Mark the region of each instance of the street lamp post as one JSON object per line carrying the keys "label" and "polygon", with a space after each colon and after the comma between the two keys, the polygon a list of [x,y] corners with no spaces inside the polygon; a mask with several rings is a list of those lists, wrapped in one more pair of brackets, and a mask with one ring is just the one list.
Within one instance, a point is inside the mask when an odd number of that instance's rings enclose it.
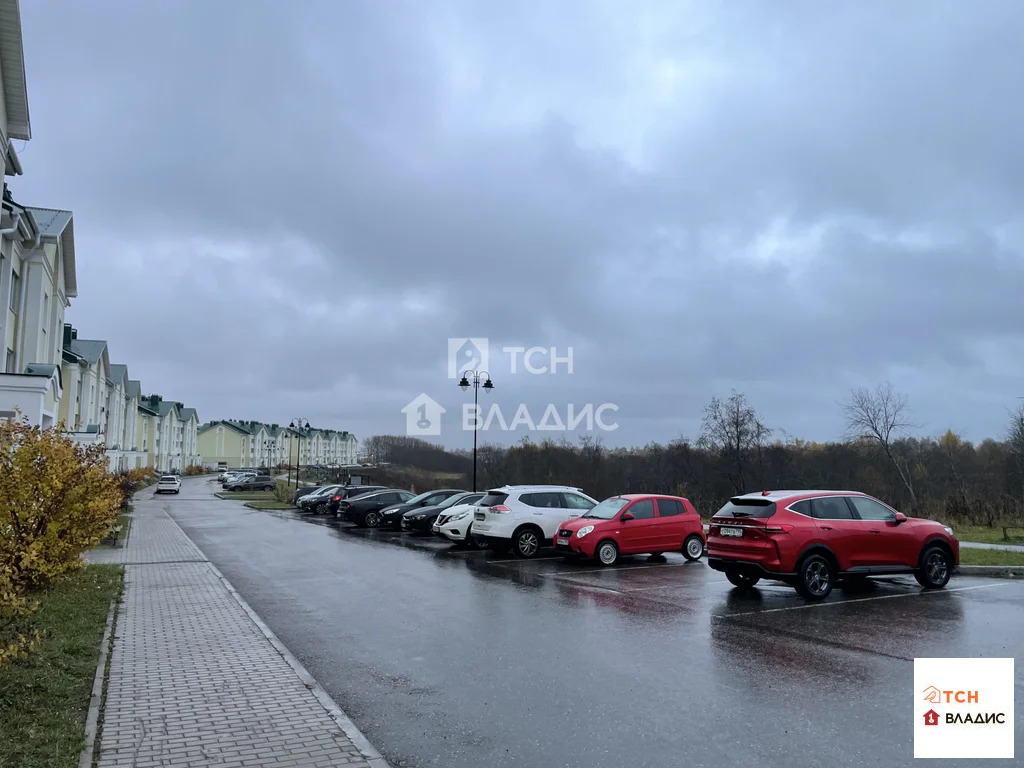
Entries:
{"label": "street lamp post", "polygon": [[469,377],[472,374],[472,384],[474,391],[474,418],[473,441],[473,492],[477,492],[477,440],[478,426],[476,422],[478,418],[478,392],[481,385],[481,376],[485,379],[482,386],[485,391],[490,392],[494,387],[487,371],[465,371],[458,385],[465,392],[471,384]]}
{"label": "street lamp post", "polygon": [[301,467],[301,449],[303,436],[302,433],[303,428],[307,430],[311,427],[307,419],[300,418],[292,421],[289,426],[298,432],[298,449],[296,453],[296,491],[299,486],[299,478]]}
{"label": "street lamp post", "polygon": [[262,457],[261,464],[268,468],[268,472],[272,470],[270,458],[271,450],[275,443],[271,440],[265,439],[262,446]]}

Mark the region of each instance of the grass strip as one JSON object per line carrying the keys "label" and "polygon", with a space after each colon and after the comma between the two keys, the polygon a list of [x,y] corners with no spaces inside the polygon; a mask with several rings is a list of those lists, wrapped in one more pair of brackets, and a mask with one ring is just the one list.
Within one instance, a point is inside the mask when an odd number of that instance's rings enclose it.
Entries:
{"label": "grass strip", "polygon": [[36,613],[20,620],[14,631],[27,633],[37,629],[43,634],[41,644],[28,658],[0,666],[0,758],[0,768],[75,768],[85,743],[84,731],[106,618],[112,601],[120,597],[123,585],[123,571],[120,566],[91,565],[56,579],[53,583],[31,595],[41,605]]}

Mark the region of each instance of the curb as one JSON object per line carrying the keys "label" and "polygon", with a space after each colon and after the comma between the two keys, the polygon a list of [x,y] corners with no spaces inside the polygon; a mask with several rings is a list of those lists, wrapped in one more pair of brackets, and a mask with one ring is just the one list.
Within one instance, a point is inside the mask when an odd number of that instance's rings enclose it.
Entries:
{"label": "curb", "polygon": [[92,768],[98,730],[99,717],[103,696],[104,681],[106,676],[106,668],[114,619],[121,597],[111,603],[100,648],[100,653],[90,699],[85,726],[85,738],[86,744],[79,757],[78,768]]}
{"label": "curb", "polygon": [[1024,566],[992,566],[970,565],[962,565],[957,568],[956,574],[966,576],[982,576],[1011,579],[1024,577]]}
{"label": "curb", "polygon": [[[347,737],[360,752],[371,768],[392,768],[365,736],[301,663],[287,648],[249,605],[218,568],[203,555],[205,562],[265,637],[290,666],[300,680],[312,693]],[[172,520],[186,538],[191,540],[178,523],[168,513],[168,518]],[[198,550],[198,546],[192,541],[193,546]],[[79,768],[89,768],[80,764]]]}

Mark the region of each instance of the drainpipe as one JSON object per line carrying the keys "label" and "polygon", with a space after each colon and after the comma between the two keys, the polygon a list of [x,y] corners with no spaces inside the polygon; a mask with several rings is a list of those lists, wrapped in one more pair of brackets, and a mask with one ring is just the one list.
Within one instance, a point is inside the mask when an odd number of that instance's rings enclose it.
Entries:
{"label": "drainpipe", "polygon": [[12,227],[0,229],[0,237],[17,231],[20,225],[20,221],[23,214],[22,210],[15,211],[11,208],[12,216]]}

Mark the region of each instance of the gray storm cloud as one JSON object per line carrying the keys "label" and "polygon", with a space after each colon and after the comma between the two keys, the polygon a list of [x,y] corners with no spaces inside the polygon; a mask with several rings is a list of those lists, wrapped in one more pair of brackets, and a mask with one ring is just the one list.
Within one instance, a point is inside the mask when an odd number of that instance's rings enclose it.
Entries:
{"label": "gray storm cloud", "polygon": [[466,398],[446,376],[447,337],[480,336],[498,344],[576,348],[573,375],[525,378],[497,369],[494,398],[512,413],[521,401],[540,414],[547,402],[615,402],[621,428],[605,437],[610,444],[636,444],[698,432],[701,408],[713,395],[742,390],[770,424],[811,440],[840,435],[839,401],[853,387],[888,379],[905,392],[927,433],[954,427],[972,439],[999,435],[1024,378],[1024,262],[1022,104],[1014,95],[1024,69],[1019,52],[1024,6],[987,2],[984,14],[964,4],[900,3],[675,4],[545,3],[205,3],[53,2],[22,4],[33,138],[22,153],[25,175],[11,182],[20,200],[75,210],[81,292],[68,317],[85,336],[105,339],[146,385],[196,404],[202,416],[286,421],[297,414],[363,435],[404,430],[403,405],[425,391],[455,414]]}

